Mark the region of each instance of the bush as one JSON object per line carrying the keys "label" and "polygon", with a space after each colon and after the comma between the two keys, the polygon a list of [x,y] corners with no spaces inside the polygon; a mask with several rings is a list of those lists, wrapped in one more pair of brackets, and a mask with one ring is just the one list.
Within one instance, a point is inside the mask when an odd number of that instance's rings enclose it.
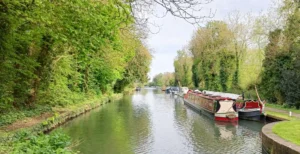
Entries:
{"label": "bush", "polygon": [[16,134],[16,135],[13,142],[13,154],[23,154],[27,153],[42,154],[54,153],[61,154],[71,154],[72,152],[66,148],[70,145],[70,138],[66,135],[60,132],[61,131],[57,131],[53,133],[48,135],[41,134],[43,135],[31,135],[31,134],[27,132],[23,132]]}

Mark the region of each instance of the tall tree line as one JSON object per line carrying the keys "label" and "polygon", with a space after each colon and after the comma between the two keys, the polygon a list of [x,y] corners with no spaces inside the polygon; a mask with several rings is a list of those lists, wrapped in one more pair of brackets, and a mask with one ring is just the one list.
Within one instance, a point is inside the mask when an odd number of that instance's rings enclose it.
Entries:
{"label": "tall tree line", "polygon": [[0,1],[0,111],[2,113],[12,108],[28,107],[32,107],[38,104],[64,105],[79,102],[85,99],[113,91],[120,92],[126,87],[137,81],[143,82],[147,81],[147,74],[151,59],[151,55],[141,39],[140,34],[134,29],[134,19],[130,12],[130,6],[122,1],[118,0],[98,1],[89,0],[85,1],[78,0],[72,1],[67,0],[59,1],[25,0],[26,1],[6,0]]}
{"label": "tall tree line", "polygon": [[180,50],[178,51],[177,52],[177,56],[175,60],[174,61],[174,65],[175,71],[174,76],[175,74],[175,84],[178,85],[192,86],[193,85],[192,80],[192,69],[193,59],[191,58],[190,53],[186,50]]}
{"label": "tall tree line", "polygon": [[265,58],[263,62],[264,70],[262,73],[262,80],[261,85],[264,90],[264,95],[272,102],[276,102],[280,104],[286,104],[290,106],[292,105],[299,109],[300,107],[300,42],[300,3],[299,1],[285,0],[280,12],[286,14],[286,23],[284,27],[280,29],[276,29],[270,32],[269,37],[269,42],[265,49]]}
{"label": "tall tree line", "polygon": [[189,45],[190,58],[192,59],[192,68],[189,73],[181,71],[183,66],[185,57],[179,51],[174,63],[175,71],[175,77],[180,80],[192,72],[192,78],[193,86],[183,82],[185,86],[194,87],[202,89],[221,91],[234,92],[250,91],[254,89],[254,85],[257,85],[262,95],[268,102],[288,105],[300,108],[300,69],[299,65],[300,43],[300,33],[299,29],[300,25],[300,14],[299,10],[300,6],[299,1],[295,0],[283,0],[277,8],[257,17],[249,15],[242,15],[238,12],[234,12],[229,15],[228,20],[220,21],[210,21],[205,26],[198,29],[194,34]]}
{"label": "tall tree line", "polygon": [[166,72],[164,73],[160,73],[156,75],[153,77],[153,81],[148,84],[150,86],[162,86],[160,87],[165,88],[169,86],[173,86],[176,85],[175,80],[175,78],[174,73]]}

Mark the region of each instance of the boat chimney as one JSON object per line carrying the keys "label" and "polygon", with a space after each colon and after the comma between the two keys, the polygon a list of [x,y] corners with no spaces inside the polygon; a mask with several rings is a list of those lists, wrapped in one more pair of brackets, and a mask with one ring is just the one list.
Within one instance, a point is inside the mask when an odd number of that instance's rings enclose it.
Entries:
{"label": "boat chimney", "polygon": [[244,102],[244,91],[242,91],[242,99]]}

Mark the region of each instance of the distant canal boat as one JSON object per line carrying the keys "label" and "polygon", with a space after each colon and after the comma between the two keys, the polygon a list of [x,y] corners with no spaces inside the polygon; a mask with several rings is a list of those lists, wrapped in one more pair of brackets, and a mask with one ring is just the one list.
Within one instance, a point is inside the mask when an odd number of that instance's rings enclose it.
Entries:
{"label": "distant canal boat", "polygon": [[189,106],[193,108],[202,112],[203,111],[213,116],[215,121],[232,122],[237,122],[238,120],[238,114],[236,109],[235,100],[229,97],[219,95],[221,94],[217,92],[201,92],[199,91],[195,92],[191,90],[190,89],[184,97],[184,103]]}
{"label": "distant canal boat", "polygon": [[171,88],[168,88],[165,90],[166,94],[170,94],[171,92]]}
{"label": "distant canal boat", "polygon": [[178,94],[179,92],[179,87],[171,87],[170,90],[171,88],[171,93],[174,94]]}
{"label": "distant canal boat", "polygon": [[135,91],[136,90],[137,91],[141,91],[141,87],[136,87]]}

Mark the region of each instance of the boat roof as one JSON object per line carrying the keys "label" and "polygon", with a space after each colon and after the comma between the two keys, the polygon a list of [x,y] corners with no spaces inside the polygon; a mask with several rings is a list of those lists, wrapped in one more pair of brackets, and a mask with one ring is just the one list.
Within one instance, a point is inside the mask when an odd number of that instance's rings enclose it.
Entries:
{"label": "boat roof", "polygon": [[218,96],[228,98],[235,99],[235,100],[239,98],[240,96],[241,98],[241,95],[229,93],[217,92],[204,90],[203,93],[206,94],[210,95],[211,96]]}

